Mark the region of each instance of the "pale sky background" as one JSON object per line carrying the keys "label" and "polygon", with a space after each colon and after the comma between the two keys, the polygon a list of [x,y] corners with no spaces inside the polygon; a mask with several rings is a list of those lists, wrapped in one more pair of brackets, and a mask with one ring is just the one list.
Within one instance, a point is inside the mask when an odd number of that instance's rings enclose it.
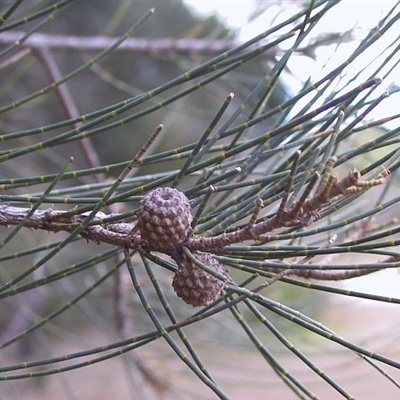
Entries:
{"label": "pale sky background", "polygon": [[[238,40],[243,41],[250,39],[278,22],[283,21],[292,15],[296,1],[283,1],[279,4],[268,7],[268,11],[249,23],[249,18],[256,9],[257,5],[267,2],[254,0],[235,1],[184,0],[199,12],[207,15],[216,14],[229,25],[237,30]],[[343,0],[342,2],[334,6],[318,24],[313,31],[315,35],[333,32],[344,32],[352,28],[356,39],[362,39],[371,28],[375,26],[382,17],[395,5],[398,1],[371,1]],[[341,44],[339,50],[334,45],[323,47],[317,51],[317,62],[302,56],[294,56],[288,65],[295,77],[287,76],[290,85],[296,90],[301,87],[300,80],[305,81],[310,75],[315,79],[324,75],[349,56],[358,44],[356,40],[355,42]],[[369,49],[365,57],[360,57],[348,67],[348,71],[365,70],[365,76],[367,80],[370,69],[366,68],[370,63],[372,51],[377,55],[384,47],[385,43],[392,43],[399,35],[399,28],[394,26],[380,39],[376,47]],[[399,113],[400,93],[395,93],[386,100],[382,106],[378,106],[370,115],[373,119]],[[392,85],[400,86],[400,65],[383,81],[376,93],[381,94]],[[393,128],[398,126],[398,120],[388,126]],[[396,12],[400,11],[399,4]]]}
{"label": "pale sky background", "polygon": [[[249,17],[255,10],[257,5],[266,2],[249,0],[245,1],[219,1],[197,0],[184,0],[199,12],[208,15],[216,13],[228,24],[237,30],[238,40],[245,41],[264,31],[269,27],[288,18],[291,14],[292,7],[295,1],[280,2],[288,9],[282,12],[282,5],[273,5],[268,8],[268,12],[249,23]],[[350,1],[344,0],[329,11],[324,19],[314,29],[315,34],[331,32],[344,32],[352,28],[357,39],[361,40],[398,1]],[[323,76],[346,58],[359,43],[345,43],[340,46],[340,52],[336,47],[326,46],[317,52],[317,62],[310,59],[305,61],[305,57],[294,57],[289,67],[297,79],[293,78],[288,83],[296,90],[301,86],[299,82],[311,76],[315,79]],[[400,297],[400,273],[397,269],[373,274],[368,277],[354,279],[342,283],[343,286],[349,289],[387,296]],[[365,69],[365,78],[369,76],[368,68],[370,61],[384,49],[386,43],[390,43],[399,38],[399,26],[391,28],[380,40],[375,49],[371,48],[365,59],[361,58],[349,68],[349,72]],[[382,103],[369,115],[370,119],[376,119],[400,113],[400,92],[393,94]],[[400,86],[400,66],[398,64],[396,69],[384,80],[376,92],[376,97],[392,86]],[[400,122],[398,118],[387,126],[393,129],[399,126]],[[396,12],[400,12],[400,4],[396,10]]]}

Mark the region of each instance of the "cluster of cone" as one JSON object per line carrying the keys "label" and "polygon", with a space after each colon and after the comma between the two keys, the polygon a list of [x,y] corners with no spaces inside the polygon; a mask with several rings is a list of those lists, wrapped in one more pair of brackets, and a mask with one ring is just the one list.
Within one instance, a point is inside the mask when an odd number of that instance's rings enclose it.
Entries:
{"label": "cluster of cone", "polygon": [[[224,287],[225,281],[218,278],[195,264],[193,260],[183,252],[183,248],[191,233],[192,212],[189,200],[185,194],[174,188],[168,187],[163,187],[152,190],[142,198],[137,215],[138,219],[137,225],[144,243],[149,250],[162,252],[170,255],[176,261],[178,268],[174,276],[172,285],[178,296],[187,303],[196,306],[203,306],[208,305],[217,299]],[[195,252],[191,254],[201,263],[205,265],[221,276],[225,276],[225,270],[221,263],[209,253]]]}

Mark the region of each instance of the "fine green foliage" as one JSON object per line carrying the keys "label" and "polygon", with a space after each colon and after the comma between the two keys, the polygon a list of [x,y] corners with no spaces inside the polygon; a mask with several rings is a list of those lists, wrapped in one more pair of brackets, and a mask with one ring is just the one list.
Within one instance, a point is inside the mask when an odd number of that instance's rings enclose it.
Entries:
{"label": "fine green foliage", "polygon": [[[399,66],[399,36],[387,45],[386,38],[400,26],[399,2],[355,45],[350,56],[339,65],[326,65],[319,77],[310,76],[295,93],[285,85],[293,57],[305,59],[332,40],[339,46],[341,38],[319,39],[312,34],[341,1],[306,1],[287,18],[240,44],[218,20],[194,17],[181,2],[157,2],[154,10],[145,2],[101,2],[95,13],[91,1],[10,1],[0,5],[0,75],[3,83],[0,93],[0,165],[0,305],[0,383],[6,395],[23,397],[32,391],[61,399],[112,396],[116,398],[365,398],[382,394],[396,398],[400,392],[400,356],[397,346],[399,297],[351,286],[367,277],[386,276],[387,282],[398,280],[400,224],[395,211],[400,200],[398,185],[400,114],[371,118],[399,89],[386,78]],[[187,216],[173,214],[186,227],[181,239],[151,243],[151,233],[136,225],[144,196],[159,187],[175,187],[191,201]],[[205,303],[194,299],[195,308],[178,298],[171,283],[182,259],[197,271],[200,292],[210,275],[219,288]],[[207,264],[224,265],[224,274]],[[160,218],[149,216],[152,230]],[[365,69],[353,68],[361,62],[368,64]],[[366,392],[372,382],[376,392]],[[184,287],[185,274],[177,282]],[[92,23],[83,23],[92,14]]]}

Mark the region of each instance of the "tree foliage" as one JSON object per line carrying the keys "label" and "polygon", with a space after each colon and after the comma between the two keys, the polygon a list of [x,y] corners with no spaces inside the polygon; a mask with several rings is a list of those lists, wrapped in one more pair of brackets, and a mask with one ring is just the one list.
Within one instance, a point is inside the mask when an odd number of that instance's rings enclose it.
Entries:
{"label": "tree foliage", "polygon": [[[276,398],[367,398],[363,386],[394,397],[399,391],[400,358],[396,348],[397,320],[384,318],[386,312],[394,315],[400,299],[353,288],[350,282],[385,274],[394,281],[399,267],[397,206],[399,199],[397,187],[399,114],[372,117],[398,90],[389,80],[398,63],[399,37],[386,41],[399,26],[398,3],[358,42],[350,30],[347,34],[354,48],[349,57],[338,65],[327,64],[319,76],[309,76],[296,92],[285,84],[294,59],[311,59],[321,47],[341,51],[340,34],[314,35],[321,23],[340,6],[340,1],[309,1],[247,42],[240,42],[217,19],[196,17],[180,2],[156,2],[154,11],[150,2],[99,2],[63,0],[58,2],[14,0],[2,5],[0,24],[1,124],[0,263],[0,346],[2,357],[0,376],[7,394],[24,396],[38,382],[44,382],[38,393],[73,398],[108,393],[116,397],[255,398],[266,395]],[[355,314],[366,314],[362,327],[351,325]],[[363,69],[352,67],[360,62],[369,64]]]}

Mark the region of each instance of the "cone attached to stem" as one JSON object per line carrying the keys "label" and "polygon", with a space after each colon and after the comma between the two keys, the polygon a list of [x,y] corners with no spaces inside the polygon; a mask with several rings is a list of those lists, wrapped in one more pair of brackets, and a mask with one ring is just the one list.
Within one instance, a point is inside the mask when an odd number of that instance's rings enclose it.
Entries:
{"label": "cone attached to stem", "polygon": [[[210,304],[217,299],[223,289],[225,284],[225,280],[220,279],[195,264],[187,255],[183,253],[176,257],[176,261],[179,267],[173,279],[172,284],[178,296],[187,303],[196,306],[205,306]],[[221,275],[225,277],[225,270],[222,264],[215,258],[211,254],[207,253],[194,252],[193,255],[197,260]]]}
{"label": "cone attached to stem", "polygon": [[137,227],[140,232],[142,240],[146,243],[148,250],[158,251],[168,253],[177,246],[182,246],[188,238],[191,230],[192,214],[189,200],[185,194],[174,188],[168,187],[161,187],[153,190],[144,196],[137,214],[138,218]]}

